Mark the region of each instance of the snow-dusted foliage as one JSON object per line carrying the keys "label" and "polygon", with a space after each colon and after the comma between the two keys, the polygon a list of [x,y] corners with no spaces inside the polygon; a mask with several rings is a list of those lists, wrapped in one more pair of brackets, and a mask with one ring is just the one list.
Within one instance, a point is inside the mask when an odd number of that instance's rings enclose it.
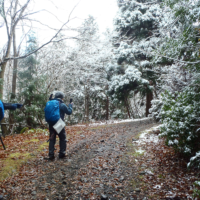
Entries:
{"label": "snow-dusted foliage", "polygon": [[160,107],[158,99],[158,106],[155,105],[152,109],[152,115],[161,117],[162,125],[160,137],[161,136],[165,137],[167,145],[173,146],[177,151],[189,156],[194,156],[200,149],[198,142],[199,138],[199,120],[200,107],[199,82],[200,78],[199,73],[199,65],[200,61],[199,52],[199,34],[198,21],[200,17],[200,6],[199,1],[192,1],[184,0],[178,1],[170,0],[165,2],[164,0],[163,7],[165,14],[158,26],[158,31],[154,34],[159,33],[160,40],[156,45],[156,50],[153,52],[154,56],[154,62],[163,66],[165,71],[162,75],[162,81],[163,85],[162,88],[164,91],[160,100],[163,104],[160,113],[155,111],[159,106]]}
{"label": "snow-dusted foliage", "polygon": [[[68,60],[67,56],[70,52],[69,48],[64,41],[59,41],[61,42],[57,42],[50,44],[51,45],[45,47],[38,53],[37,57],[39,61],[39,63],[37,66],[37,75],[41,75],[46,77],[46,82],[45,84],[46,92],[49,93],[57,89],[62,90],[64,89],[64,85],[68,83],[64,76],[66,72],[70,70],[66,67],[69,61]],[[58,41],[59,39],[62,36],[58,36]]]}
{"label": "snow-dusted foliage", "polygon": [[[76,85],[72,91],[70,87],[67,88],[68,92],[74,99],[75,106],[72,118],[74,122],[78,120],[81,121],[88,121],[92,119],[98,120],[106,118],[106,108],[109,107],[108,104],[109,100],[106,94],[107,82],[105,76],[104,65],[105,65],[112,60],[111,43],[109,39],[110,32],[108,30],[103,41],[100,37],[98,31],[98,27],[93,17],[89,16],[84,22],[80,28],[81,39],[76,42],[76,46],[74,47],[73,52],[74,57],[72,63],[74,67],[71,71],[73,74],[73,78],[75,79]],[[81,92],[81,99],[77,95]],[[70,76],[66,73],[66,78]]]}
{"label": "snow-dusted foliage", "polygon": [[149,116],[154,118],[155,121],[160,121],[161,117],[161,115],[160,111],[162,107],[163,104],[161,99],[155,99],[151,101],[152,106],[149,111],[151,114]]}
{"label": "snow-dusted foliage", "polygon": [[160,74],[162,75],[157,79],[157,88],[159,88],[157,98],[151,101],[152,106],[149,111],[151,116],[157,121],[160,121],[161,117],[160,110],[161,112],[162,104],[162,98],[161,93],[165,91],[172,92],[170,93],[175,94],[175,92],[180,92],[184,90],[186,86],[187,86],[191,83],[193,76],[191,72],[185,68],[185,64],[181,64],[176,62],[170,66],[162,66]]}
{"label": "snow-dusted foliage", "polygon": [[[114,98],[123,100],[123,97],[126,96],[126,92],[128,96],[128,92],[129,93],[138,87],[143,84],[147,86],[149,82],[141,77],[141,73],[138,69],[133,66],[128,66],[126,70],[125,68],[124,74],[118,74],[113,75],[110,81],[108,92]],[[112,66],[111,66],[112,68],[114,67]],[[109,70],[109,69],[110,68],[106,69]]]}
{"label": "snow-dusted foliage", "polygon": [[[66,94],[65,101],[67,105],[70,98],[73,98],[74,104],[73,114],[69,118],[69,123],[76,123],[82,121],[88,121],[91,119],[105,119],[106,111],[106,105],[109,99],[106,94],[107,81],[105,75],[104,66],[112,60],[112,51],[110,37],[111,33],[108,31],[105,33],[104,38],[100,38],[98,31],[98,27],[93,17],[89,16],[78,29],[79,36],[72,46],[70,46],[65,42],[61,40],[60,42],[54,43],[45,48],[40,51],[38,56],[40,61],[39,65],[37,67],[39,74],[43,74],[46,78],[46,83],[45,87],[48,94],[55,90],[61,90]],[[58,36],[59,41],[60,36]]]}
{"label": "snow-dusted foliage", "polygon": [[133,112],[131,104],[133,104],[130,100],[130,98],[134,101],[138,90],[145,85],[147,87],[151,87],[146,79],[142,78],[142,73],[135,67],[130,65],[126,65],[125,67],[118,65],[114,65],[110,64],[105,67],[106,72],[107,74],[107,78],[109,81],[109,85],[107,93],[110,95],[114,103],[119,106],[123,104],[126,108],[129,116],[134,117],[132,118],[138,117],[142,117],[142,115],[140,112],[136,111],[137,107]]}
{"label": "snow-dusted foliage", "polygon": [[[190,158],[190,161],[187,166],[189,167],[196,166],[199,168],[200,168],[200,151],[199,151],[195,153],[197,154],[196,155]],[[200,182],[199,183],[200,185]]]}
{"label": "snow-dusted foliage", "polygon": [[192,83],[181,92],[175,92],[175,94],[169,92],[165,92],[162,98],[163,102],[162,111],[161,109],[162,121],[161,133],[160,136],[166,137],[166,141],[167,145],[173,146],[177,151],[183,153],[187,155],[193,155],[196,151],[200,149],[199,142],[200,136],[199,131],[200,131],[199,127],[200,117],[200,100],[199,102],[200,96],[199,86],[200,80],[200,76],[199,74],[195,77],[196,79]]}
{"label": "snow-dusted foliage", "polygon": [[197,66],[197,60],[199,60],[199,45],[198,40],[199,32],[198,23],[200,11],[199,1],[179,0],[181,1],[170,0],[166,0],[163,4],[163,9],[165,14],[162,20],[159,24],[159,28],[157,34],[159,34],[160,40],[156,47],[155,56],[155,61],[159,63],[162,62],[166,62],[171,63],[169,62],[177,61],[182,64],[186,61],[189,61],[192,66]]}
{"label": "snow-dusted foliage", "polygon": [[118,34],[118,38],[121,45],[115,50],[119,65],[124,61],[129,62],[127,63],[133,64],[137,67],[141,67],[145,68],[153,65],[150,60],[152,56],[151,53],[155,47],[155,44],[159,41],[159,37],[153,36],[153,30],[155,30],[161,17],[162,10],[159,5],[156,1],[152,1],[142,2],[135,0],[129,1],[123,1],[123,3],[119,1],[119,11],[117,16],[114,22],[116,28],[115,28]]}
{"label": "snow-dusted foliage", "polygon": [[159,19],[158,16],[160,16],[162,12],[159,5],[156,1],[152,0],[146,1],[132,0],[128,1],[124,0],[125,1],[118,0],[119,10],[118,15],[115,20],[115,24],[117,25],[116,29],[117,31],[126,32],[131,31],[130,29],[136,30],[133,32],[128,34],[131,34],[134,38],[134,36],[138,37],[139,33],[142,39],[143,38],[150,34],[149,31],[152,27],[152,23],[155,27],[156,23],[155,22],[159,23]]}
{"label": "snow-dusted foliage", "polygon": [[[113,77],[110,90],[114,91],[123,86],[123,85],[130,88],[128,89],[137,92],[139,91],[141,95],[138,101],[138,104],[140,100],[146,104],[146,111],[142,112],[147,116],[149,112],[149,108],[151,107],[151,101],[156,94],[157,86],[158,86],[157,81],[159,73],[159,69],[157,65],[152,61],[152,53],[160,39],[154,32],[158,28],[158,24],[161,19],[162,15],[162,9],[158,1],[142,1],[136,0],[122,1],[118,0],[119,10],[117,15],[114,21],[116,34],[114,38],[115,40],[114,45],[117,47],[114,52],[117,64],[123,66],[125,73]],[[130,109],[134,107],[134,113],[137,112],[137,106],[129,105]],[[133,96],[129,96],[125,97],[132,103]],[[137,82],[140,83],[133,86],[133,82]],[[147,97],[144,99],[145,95]]]}

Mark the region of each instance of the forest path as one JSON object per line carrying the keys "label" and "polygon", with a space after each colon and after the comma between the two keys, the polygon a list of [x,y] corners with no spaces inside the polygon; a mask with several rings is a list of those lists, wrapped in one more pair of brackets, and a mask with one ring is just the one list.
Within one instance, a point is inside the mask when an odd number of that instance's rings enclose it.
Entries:
{"label": "forest path", "polygon": [[[61,199],[71,199],[75,200],[82,199],[130,199],[144,199],[145,195],[139,192],[137,188],[137,180],[134,179],[135,187],[131,186],[131,182],[136,176],[134,163],[131,162],[129,158],[129,145],[132,144],[132,139],[136,137],[140,132],[155,126],[155,125],[150,119],[138,121],[118,124],[106,125],[102,127],[92,128],[93,135],[87,136],[83,134],[79,136],[82,138],[79,142],[72,145],[68,145],[68,156],[64,159],[59,159],[57,158],[53,161],[47,161],[41,158],[35,161],[32,167],[33,163],[29,165],[26,170],[30,170],[36,165],[39,171],[39,175],[27,180],[25,188],[18,188],[20,191],[20,195],[16,198],[15,198],[14,193],[8,193],[6,199],[50,199],[50,200]],[[13,187],[16,191],[18,189]]]}

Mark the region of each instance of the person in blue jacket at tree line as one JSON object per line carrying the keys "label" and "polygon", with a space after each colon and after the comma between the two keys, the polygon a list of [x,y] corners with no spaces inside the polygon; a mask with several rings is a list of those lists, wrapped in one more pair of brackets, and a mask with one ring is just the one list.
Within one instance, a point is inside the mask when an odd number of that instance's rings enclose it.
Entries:
{"label": "person in blue jacket at tree line", "polygon": [[[70,99],[70,103],[67,107],[66,105],[63,101],[64,97],[64,93],[59,91],[58,90],[55,94],[55,95],[54,99],[52,98],[53,94],[51,94],[49,100],[55,100],[59,101],[60,103],[60,116],[63,121],[64,121],[64,118],[65,114],[70,115],[71,115],[73,109],[73,104]],[[49,124],[50,139],[49,140],[49,160],[53,160],[55,158],[54,154],[55,146],[54,148],[56,141],[56,136],[57,134],[53,127],[53,125]],[[65,153],[66,154],[67,143],[66,136],[65,128],[64,127],[58,135],[59,137],[59,143],[60,149],[59,154],[59,158],[64,158],[66,157]]]}

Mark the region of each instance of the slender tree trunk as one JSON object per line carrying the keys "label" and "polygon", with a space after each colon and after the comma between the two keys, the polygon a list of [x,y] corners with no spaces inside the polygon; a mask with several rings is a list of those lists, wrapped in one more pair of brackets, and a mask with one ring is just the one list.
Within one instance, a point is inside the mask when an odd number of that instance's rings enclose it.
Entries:
{"label": "slender tree trunk", "polygon": [[[4,62],[0,65],[1,69],[0,74],[0,78],[1,82],[0,87],[0,98],[2,101],[3,97],[3,85],[5,70],[6,69],[7,61]],[[10,55],[10,51],[12,38],[13,37],[9,36],[8,45],[6,53],[3,59],[1,60],[3,60]],[[1,123],[1,127],[3,134],[8,135],[8,133],[9,133],[7,128],[5,124],[5,117],[0,123]]]}
{"label": "slender tree trunk", "polygon": [[127,98],[127,102],[129,110],[129,112],[131,116],[131,117],[135,118],[134,117],[133,107],[132,109],[130,98]]}
{"label": "slender tree trunk", "polygon": [[125,103],[127,110],[129,118],[131,118],[129,110],[129,105],[128,104],[127,97],[123,97],[125,98]]}
{"label": "slender tree trunk", "polygon": [[110,97],[106,96],[107,100],[106,98],[106,120],[109,120],[109,98]]}
{"label": "slender tree trunk", "polygon": [[5,57],[6,58],[10,56],[10,53],[12,41],[13,31],[9,36],[8,34],[8,39],[7,50],[4,56],[3,57],[2,61],[4,61],[0,66],[1,67],[0,76],[0,80],[2,80],[2,82],[0,86],[0,98],[3,99],[3,85],[4,77],[6,66],[8,61],[5,61]]}
{"label": "slender tree trunk", "polygon": [[0,78],[2,82],[1,81],[0,90],[0,99],[3,99],[3,85],[5,70],[7,62],[6,62],[2,64],[1,67]]}
{"label": "slender tree trunk", "polygon": [[[3,83],[5,71],[6,66],[7,62],[4,62],[1,66],[0,78],[2,81],[0,87],[0,98],[2,101],[3,97]],[[9,132],[5,123],[6,123],[5,118],[3,118],[0,123],[1,123],[1,126],[2,132],[4,135],[8,135]]]}
{"label": "slender tree trunk", "polygon": [[[12,87],[11,102],[12,100],[13,99],[14,99],[16,95],[16,87],[17,71],[17,67],[18,61],[19,60],[15,59],[13,61],[13,74],[12,83]],[[16,48],[16,38],[15,29],[13,32],[13,51],[14,57],[17,57],[18,56]],[[14,117],[13,112],[10,111],[9,114],[9,129],[11,132],[13,125],[14,127]]]}
{"label": "slender tree trunk", "polygon": [[151,106],[151,102],[153,98],[153,94],[151,91],[147,93],[146,96],[146,116],[147,118],[149,113],[150,115],[149,110],[150,109],[152,105]]}
{"label": "slender tree trunk", "polygon": [[86,100],[87,104],[86,102],[86,115],[87,119],[86,117],[87,121],[88,124],[89,120],[89,97],[88,92],[87,90],[87,95]]}
{"label": "slender tree trunk", "polygon": [[[13,64],[13,72],[12,87],[12,93],[14,97],[16,94],[16,86],[17,72],[18,60],[16,59],[14,59]],[[13,49],[14,57],[17,57],[18,56],[16,48],[16,36],[15,31],[14,29],[13,36]]]}
{"label": "slender tree trunk", "polygon": [[84,119],[85,117],[85,122],[88,123],[89,121],[89,101],[88,103],[89,99],[88,94],[88,89],[86,85],[85,88],[85,114]]}
{"label": "slender tree trunk", "polygon": [[87,114],[86,109],[87,109],[86,105],[87,103],[86,102],[87,100],[86,95],[87,97],[86,88],[84,84],[85,94],[85,102],[83,103],[85,103],[84,107],[85,105],[84,116],[84,122],[86,122],[86,112]]}

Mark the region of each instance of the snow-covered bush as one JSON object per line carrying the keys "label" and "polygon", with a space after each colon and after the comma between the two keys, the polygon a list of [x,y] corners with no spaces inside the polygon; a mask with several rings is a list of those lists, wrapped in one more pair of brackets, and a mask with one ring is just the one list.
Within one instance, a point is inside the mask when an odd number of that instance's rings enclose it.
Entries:
{"label": "snow-covered bush", "polygon": [[176,151],[184,154],[190,156],[195,154],[200,148],[199,142],[200,136],[200,130],[199,126],[200,122],[200,90],[198,86],[199,84],[199,77],[197,77],[196,81],[193,81],[191,85],[187,87],[184,91],[180,92],[175,92],[175,94],[168,92],[163,93],[162,102],[163,100],[163,105],[161,111],[162,123],[160,136],[165,137],[166,139],[166,145],[173,146]]}
{"label": "snow-covered bush", "polygon": [[190,160],[190,161],[187,166],[188,166],[188,168],[192,167],[193,166],[197,166],[195,167],[200,168],[200,151],[198,151],[195,156],[191,157]]}
{"label": "snow-covered bush", "polygon": [[[200,83],[199,68],[200,59],[199,54],[199,28],[198,23],[200,15],[200,7],[199,1],[194,1],[182,0],[178,1],[174,0],[163,1],[163,7],[164,16],[158,25],[158,31],[160,34],[160,40],[157,44],[154,53],[154,62],[161,65],[165,66],[166,72],[162,74],[163,79],[160,81],[165,85],[160,88],[167,90],[162,95],[161,100],[163,103],[160,113],[162,123],[160,136],[165,137],[166,139],[166,144],[173,147],[178,152],[189,157],[193,156],[189,165],[195,165],[199,160],[198,153],[195,157],[196,152],[200,152],[199,138],[200,140],[200,91],[199,87]],[[156,116],[152,107],[152,114]]]}
{"label": "snow-covered bush", "polygon": [[110,82],[109,87],[109,92],[113,97],[114,98],[118,98],[116,99],[122,100],[129,92],[133,90],[140,85],[143,85],[148,86],[149,84],[149,82],[140,76],[143,74],[136,68],[133,66],[128,66],[124,73],[125,74],[115,75],[113,76]]}
{"label": "snow-covered bush", "polygon": [[193,197],[195,200],[200,198],[200,181],[195,181],[194,184],[195,188],[194,186],[193,193]]}
{"label": "snow-covered bush", "polygon": [[127,117],[127,116],[122,110],[118,109],[114,111],[111,116],[112,119],[123,119]]}
{"label": "snow-covered bush", "polygon": [[148,115],[151,117],[154,117],[152,118],[156,121],[160,121],[161,117],[160,113],[163,103],[161,99],[155,99],[151,101],[152,106],[149,110],[149,112],[152,113]]}

